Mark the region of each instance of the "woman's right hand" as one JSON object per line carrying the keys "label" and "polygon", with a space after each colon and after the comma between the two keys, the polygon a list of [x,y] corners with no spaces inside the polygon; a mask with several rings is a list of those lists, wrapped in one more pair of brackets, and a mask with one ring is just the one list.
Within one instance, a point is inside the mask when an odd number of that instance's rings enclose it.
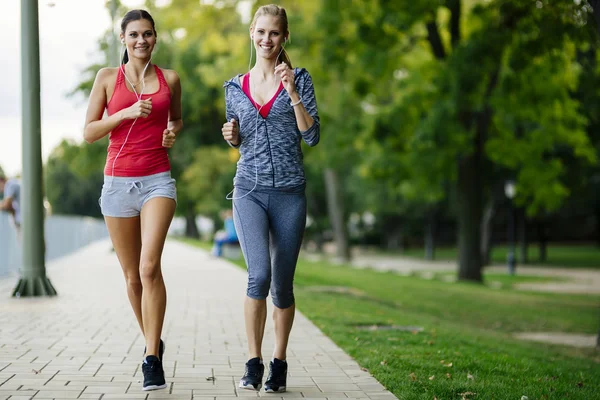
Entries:
{"label": "woman's right hand", "polygon": [[150,98],[146,100],[139,100],[131,106],[127,108],[122,111],[122,119],[135,119],[140,117],[145,118],[149,115],[152,109],[152,99]]}
{"label": "woman's right hand", "polygon": [[231,119],[231,120],[223,125],[222,132],[223,138],[227,141],[229,141],[232,145],[236,146],[240,144],[239,133],[239,127],[237,122],[235,119]]}

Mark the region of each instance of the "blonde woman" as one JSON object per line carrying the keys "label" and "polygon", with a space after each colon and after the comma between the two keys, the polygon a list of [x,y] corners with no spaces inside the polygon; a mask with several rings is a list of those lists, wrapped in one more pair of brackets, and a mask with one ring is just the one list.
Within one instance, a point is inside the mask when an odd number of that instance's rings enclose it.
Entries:
{"label": "blonde woman", "polygon": [[293,291],[293,279],[306,221],[305,179],[301,142],[314,147],[320,140],[320,125],[311,75],[305,69],[293,68],[284,47],[289,38],[288,20],[285,9],[276,5],[259,7],[250,26],[249,36],[256,53],[256,63],[247,74],[236,76],[226,83],[226,116],[228,122],[223,125],[222,133],[225,140],[240,151],[234,183],[233,200],[234,222],[248,270],[248,283],[244,308],[249,357],[239,388],[261,390],[264,371],[262,344],[266,319],[266,299],[270,290],[274,306],[275,346],[264,388],[266,392],[285,392],[287,377],[286,351],[295,313],[295,303]]}

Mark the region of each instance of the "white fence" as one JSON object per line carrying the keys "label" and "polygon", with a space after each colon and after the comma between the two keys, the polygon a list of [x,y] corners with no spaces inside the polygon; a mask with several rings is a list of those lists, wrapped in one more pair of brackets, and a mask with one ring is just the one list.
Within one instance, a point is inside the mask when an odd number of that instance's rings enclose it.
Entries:
{"label": "white fence", "polygon": [[[46,260],[51,260],[68,254],[94,241],[108,237],[108,233],[103,220],[86,217],[53,215],[45,218]],[[18,272],[21,265],[22,251],[22,245],[17,238],[15,229],[8,214],[0,211],[0,276]]]}

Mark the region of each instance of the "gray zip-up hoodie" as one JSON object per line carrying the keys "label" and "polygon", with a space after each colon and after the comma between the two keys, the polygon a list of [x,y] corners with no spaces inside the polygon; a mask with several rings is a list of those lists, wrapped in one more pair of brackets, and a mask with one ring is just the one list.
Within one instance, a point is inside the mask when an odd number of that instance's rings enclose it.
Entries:
{"label": "gray zip-up hoodie", "polygon": [[306,109],[315,122],[308,130],[301,132],[298,128],[294,110],[290,103],[290,97],[285,89],[280,91],[266,119],[262,117],[240,86],[240,74],[225,83],[226,112],[227,122],[234,118],[238,123],[241,142],[239,146],[240,154],[234,183],[236,184],[241,180],[255,182],[259,185],[273,187],[287,188],[302,185],[305,181],[301,143],[301,138],[310,146],[315,146],[320,140],[320,125],[312,78],[306,69],[294,68],[295,82],[298,93]]}

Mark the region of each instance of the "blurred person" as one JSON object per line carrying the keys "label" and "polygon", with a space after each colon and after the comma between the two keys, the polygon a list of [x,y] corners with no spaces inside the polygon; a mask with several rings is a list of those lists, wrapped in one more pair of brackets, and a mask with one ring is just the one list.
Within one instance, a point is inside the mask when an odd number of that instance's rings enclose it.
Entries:
{"label": "blurred person", "polygon": [[222,134],[229,145],[239,149],[240,155],[234,180],[233,201],[234,222],[248,270],[248,283],[244,307],[245,320],[249,351],[245,372],[239,383],[240,388],[260,390],[264,372],[262,346],[267,312],[266,299],[270,290],[274,307],[275,346],[264,388],[265,392],[285,392],[287,384],[286,352],[295,312],[295,301],[293,291],[293,279],[306,222],[305,178],[301,145],[302,140],[310,146],[316,146],[320,138],[320,126],[316,100],[311,76],[305,68],[293,68],[284,46],[289,40],[288,18],[285,9],[276,5],[266,5],[257,9],[249,29],[251,46],[256,52],[256,63],[247,74],[235,76],[225,84],[226,110],[227,122],[223,125]]}
{"label": "blurred person", "polygon": [[7,179],[5,176],[0,176],[0,190],[3,194],[3,198],[0,202],[0,209],[11,214],[16,231],[18,240],[20,240],[21,234],[21,225],[22,221],[21,216],[21,184],[20,179],[16,178]]}
{"label": "blurred person", "polygon": [[224,221],[224,229],[218,230],[215,234],[213,248],[211,254],[216,257],[222,257],[222,249],[224,244],[235,244],[239,243],[237,234],[234,223],[232,211],[230,210],[225,210],[222,217]]}
{"label": "blurred person", "polygon": [[[116,68],[103,68],[97,74],[89,99],[84,132],[85,139],[89,144],[109,135],[109,143],[104,175],[104,182],[99,201],[113,245],[125,276],[128,296],[146,343],[142,367],[144,378],[142,390],[162,389],[166,387],[162,360],[165,347],[161,335],[166,307],[166,290],[161,270],[161,259],[166,236],[176,208],[176,193],[175,180],[171,178],[167,149],[172,147],[183,126],[181,114],[181,88],[179,76],[175,71],[161,68],[151,63],[151,56],[158,39],[153,18],[146,10],[132,10],[125,15],[121,23],[121,43],[125,46],[122,64]],[[107,117],[102,117],[106,109]]]}

